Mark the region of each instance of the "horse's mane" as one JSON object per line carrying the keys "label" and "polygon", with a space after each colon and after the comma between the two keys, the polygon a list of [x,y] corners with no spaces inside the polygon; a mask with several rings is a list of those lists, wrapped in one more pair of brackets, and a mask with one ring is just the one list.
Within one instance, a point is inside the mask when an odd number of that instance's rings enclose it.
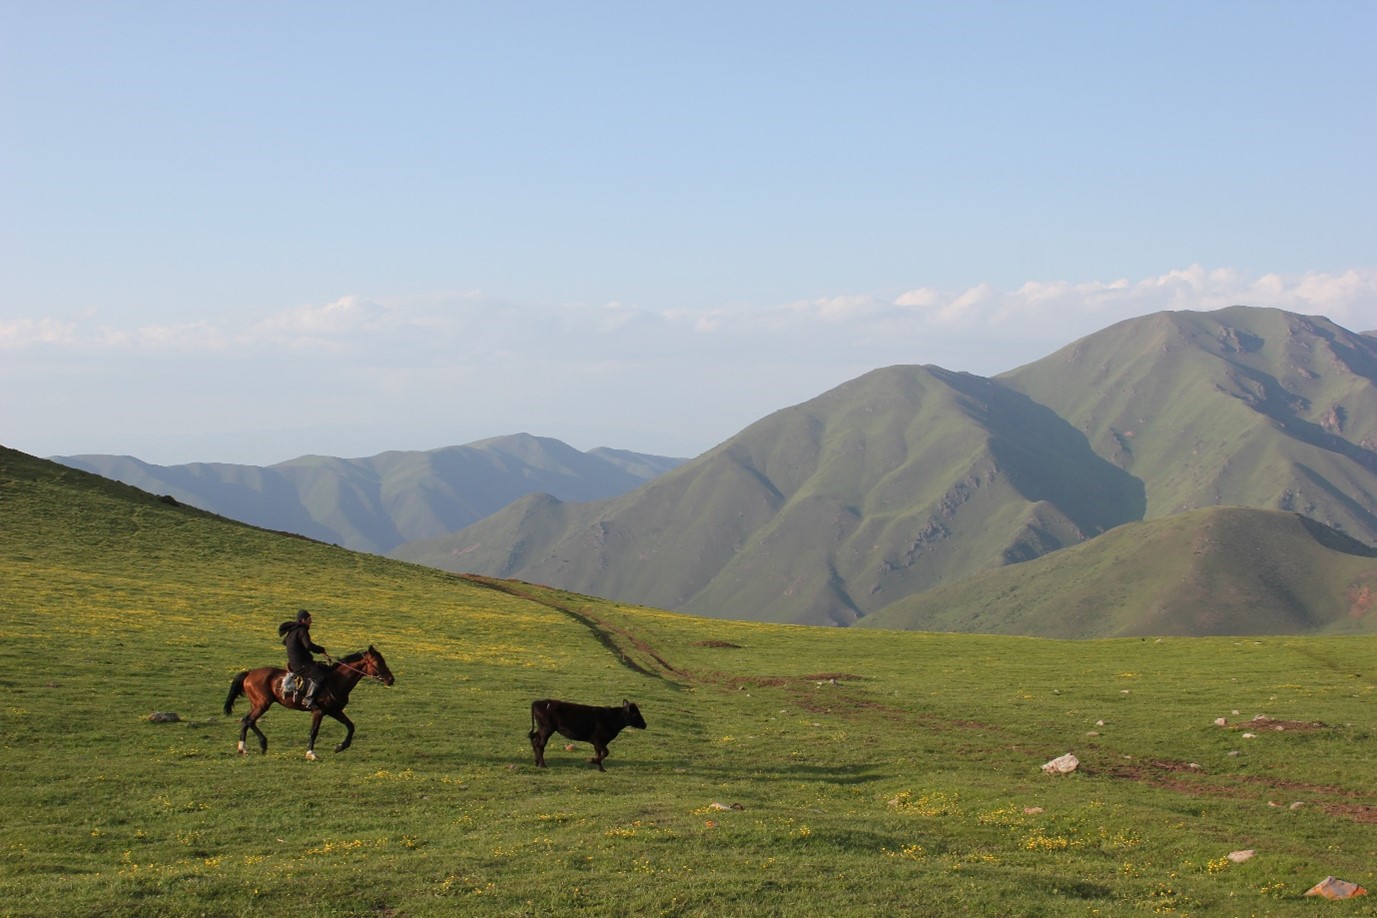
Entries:
{"label": "horse's mane", "polygon": [[337,658],[336,663],[347,663],[352,664],[361,661],[366,655],[367,651],[359,651],[348,654],[341,658]]}

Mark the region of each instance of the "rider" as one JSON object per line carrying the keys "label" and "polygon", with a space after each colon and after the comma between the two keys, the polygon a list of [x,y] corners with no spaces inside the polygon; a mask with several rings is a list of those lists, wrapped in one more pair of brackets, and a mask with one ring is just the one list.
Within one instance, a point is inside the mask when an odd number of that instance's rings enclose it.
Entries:
{"label": "rider", "polygon": [[295,620],[281,623],[279,631],[288,656],[288,669],[306,681],[308,688],[304,703],[309,710],[317,710],[315,695],[328,674],[328,669],[313,659],[312,653],[328,654],[323,647],[313,642],[310,635],[311,614],[303,608],[298,613]]}

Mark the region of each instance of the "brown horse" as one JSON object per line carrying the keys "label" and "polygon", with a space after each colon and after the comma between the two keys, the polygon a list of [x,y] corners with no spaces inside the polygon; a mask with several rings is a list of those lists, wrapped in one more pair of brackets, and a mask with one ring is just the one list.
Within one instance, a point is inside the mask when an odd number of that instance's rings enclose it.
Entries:
{"label": "brown horse", "polygon": [[[339,753],[351,745],[355,728],[353,723],[343,712],[353,688],[366,675],[390,687],[394,682],[394,678],[380,652],[370,645],[367,651],[350,654],[333,663],[316,695],[318,710],[312,711],[312,722],[306,757],[315,760],[314,746],[323,716],[328,715],[347,727],[346,737],[334,750]],[[225,715],[230,716],[235,701],[242,694],[248,698],[252,709],[241,719],[238,747],[239,754],[245,754],[247,730],[252,729],[259,739],[262,752],[267,753],[268,740],[256,723],[275,702],[289,709],[304,711],[309,709],[294,695],[283,695],[282,684],[287,671],[280,668],[264,667],[239,673],[232,682],[224,707]]]}

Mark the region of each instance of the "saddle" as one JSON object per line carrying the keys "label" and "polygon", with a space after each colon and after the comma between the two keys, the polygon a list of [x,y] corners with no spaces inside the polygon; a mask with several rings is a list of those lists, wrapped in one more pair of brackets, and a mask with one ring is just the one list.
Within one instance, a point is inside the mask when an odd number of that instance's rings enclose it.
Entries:
{"label": "saddle", "polygon": [[309,689],[309,680],[289,671],[283,676],[281,690],[284,697],[290,697],[294,702],[299,700]]}

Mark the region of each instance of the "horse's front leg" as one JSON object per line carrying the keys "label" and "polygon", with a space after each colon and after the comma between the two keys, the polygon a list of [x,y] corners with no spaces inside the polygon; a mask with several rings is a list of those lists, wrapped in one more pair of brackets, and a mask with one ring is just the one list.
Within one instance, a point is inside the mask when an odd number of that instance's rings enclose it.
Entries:
{"label": "horse's front leg", "polygon": [[313,761],[317,759],[314,749],[314,747],[324,712],[318,709],[312,712],[312,722],[306,754],[306,758]]}
{"label": "horse's front leg", "polygon": [[354,723],[341,712],[331,712],[330,715],[345,726],[347,731],[344,740],[336,746],[334,751],[337,753],[346,749],[351,745],[355,727]]}

